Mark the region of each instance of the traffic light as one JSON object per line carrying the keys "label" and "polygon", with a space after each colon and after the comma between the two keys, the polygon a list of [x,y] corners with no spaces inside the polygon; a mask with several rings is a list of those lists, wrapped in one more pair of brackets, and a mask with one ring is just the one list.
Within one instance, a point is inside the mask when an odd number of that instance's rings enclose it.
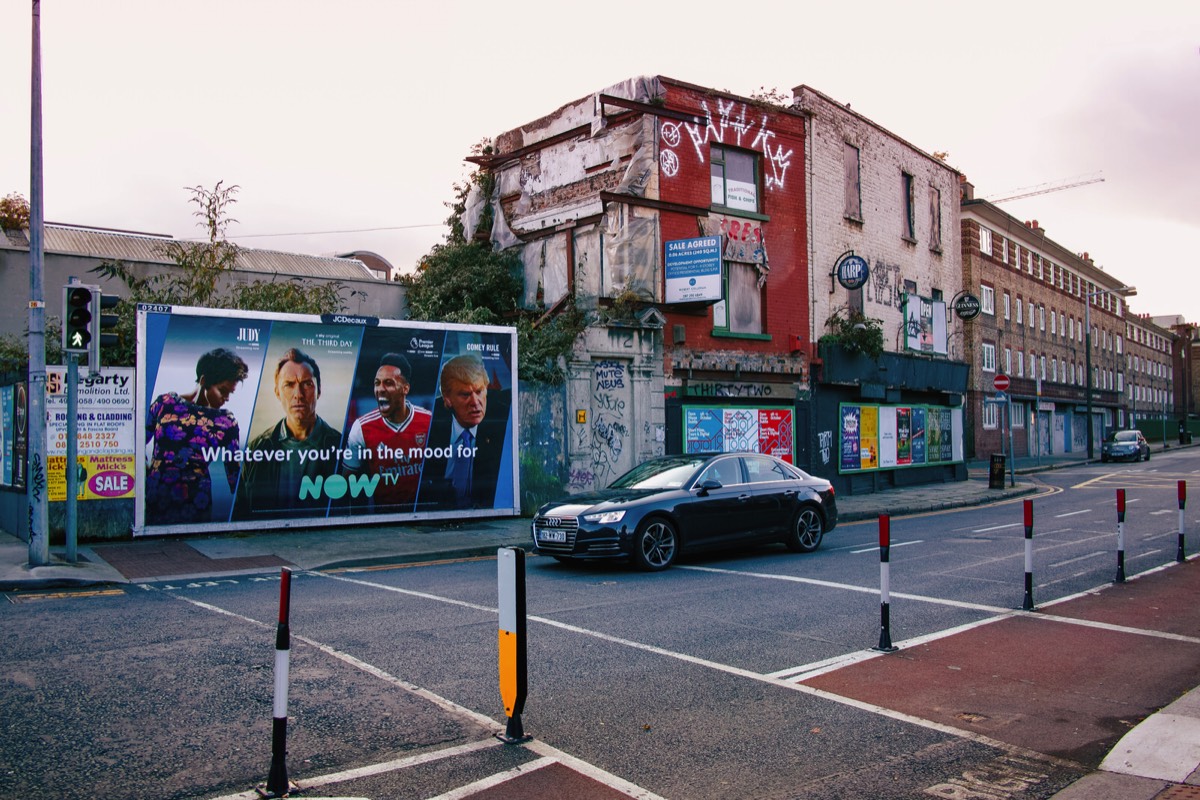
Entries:
{"label": "traffic light", "polygon": [[114,347],[120,343],[119,335],[113,330],[119,323],[120,318],[116,313],[104,313],[113,308],[120,302],[121,298],[115,295],[105,294],[97,290],[95,294],[94,335],[89,353],[89,365],[98,369],[100,365],[100,348],[105,347]]}
{"label": "traffic light", "polygon": [[94,286],[79,284],[70,284],[64,287],[63,294],[64,323],[62,329],[62,347],[64,352],[79,354],[89,353],[94,336],[93,326],[98,309],[98,289]]}

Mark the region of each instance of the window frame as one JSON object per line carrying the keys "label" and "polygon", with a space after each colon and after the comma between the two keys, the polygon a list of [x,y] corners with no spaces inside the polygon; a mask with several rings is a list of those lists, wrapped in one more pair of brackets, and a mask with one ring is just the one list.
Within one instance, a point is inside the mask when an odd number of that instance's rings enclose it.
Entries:
{"label": "window frame", "polygon": [[915,194],[915,175],[902,170],[901,175],[902,211],[903,215],[901,236],[906,242],[916,243]]}
{"label": "window frame", "polygon": [[[710,202],[712,208],[737,214],[763,215],[763,196],[761,184],[761,154],[754,151],[740,149],[721,144],[710,144]],[[745,185],[753,185],[754,193],[754,208],[750,209],[740,205],[729,205],[729,186],[730,182],[728,156],[745,157],[750,163],[752,175],[752,182],[747,184],[743,181],[736,181]],[[717,179],[713,172],[719,166],[721,171],[722,203],[713,202],[713,190]]]}

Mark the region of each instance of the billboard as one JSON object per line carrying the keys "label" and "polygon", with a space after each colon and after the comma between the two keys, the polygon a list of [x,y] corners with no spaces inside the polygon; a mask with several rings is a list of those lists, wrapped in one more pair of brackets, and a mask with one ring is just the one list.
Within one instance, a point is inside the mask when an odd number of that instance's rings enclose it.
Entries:
{"label": "billboard", "polygon": [[770,454],[790,463],[794,462],[793,428],[793,409],[788,407],[767,407],[757,408],[718,406],[684,406],[684,452],[688,454],[716,452],[753,452]]}
{"label": "billboard", "polygon": [[145,305],[138,308],[138,417],[146,426],[137,439],[135,536],[256,528],[279,528],[519,514],[519,489],[515,455],[517,334],[513,328],[390,321],[352,315],[296,315]]}
{"label": "billboard", "polygon": [[963,409],[959,407],[927,406],[897,406],[851,403],[841,403],[839,409],[839,431],[840,453],[839,472],[843,473],[959,462],[963,460]]}

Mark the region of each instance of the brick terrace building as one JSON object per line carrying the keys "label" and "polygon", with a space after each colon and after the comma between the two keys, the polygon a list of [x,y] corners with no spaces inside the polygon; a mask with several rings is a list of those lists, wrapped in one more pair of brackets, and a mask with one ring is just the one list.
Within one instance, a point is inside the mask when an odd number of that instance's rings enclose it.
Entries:
{"label": "brick terrace building", "polygon": [[[1125,400],[1127,315],[1122,293],[1124,282],[1096,267],[1087,254],[1077,255],[1049,238],[1037,221],[1023,223],[987,201],[975,198],[973,186],[964,180],[962,208],[962,256],[964,283],[979,294],[983,309],[968,339],[968,358],[972,366],[968,403],[968,454],[980,458],[1007,450],[1002,406],[984,401],[994,396],[993,379],[1002,372],[1011,378],[1013,449],[1017,456],[1085,451],[1087,447],[1087,343],[1085,320],[1091,323],[1092,427],[1096,454],[1105,430],[1125,425],[1130,406]],[[1149,351],[1139,347],[1137,359],[1149,359]]]}

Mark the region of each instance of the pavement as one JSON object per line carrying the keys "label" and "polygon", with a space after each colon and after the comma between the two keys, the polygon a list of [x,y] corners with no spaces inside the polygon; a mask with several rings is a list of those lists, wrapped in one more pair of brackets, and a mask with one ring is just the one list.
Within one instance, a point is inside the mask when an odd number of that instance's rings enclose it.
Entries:
{"label": "pavement", "polygon": [[[260,532],[79,544],[76,563],[66,563],[63,546],[52,547],[50,564],[30,567],[28,544],[13,534],[0,530],[0,592],[44,591],[48,589],[210,578],[273,571],[285,566],[303,570],[321,570],[401,563],[423,563],[491,555],[504,546],[531,546],[529,518],[518,517],[436,521],[398,525],[291,529],[285,533]],[[1053,796],[1055,800],[1200,800],[1200,690],[1199,686],[1148,717],[1125,735],[1102,761],[1100,768]],[[838,496],[839,516],[842,523],[876,518],[885,513],[895,516],[987,504],[1036,493],[1039,486],[1027,477],[1037,472],[1079,466],[1089,462],[1078,454],[1017,458],[1002,490],[988,488],[988,462],[968,463],[968,481],[913,486],[872,494]]]}

